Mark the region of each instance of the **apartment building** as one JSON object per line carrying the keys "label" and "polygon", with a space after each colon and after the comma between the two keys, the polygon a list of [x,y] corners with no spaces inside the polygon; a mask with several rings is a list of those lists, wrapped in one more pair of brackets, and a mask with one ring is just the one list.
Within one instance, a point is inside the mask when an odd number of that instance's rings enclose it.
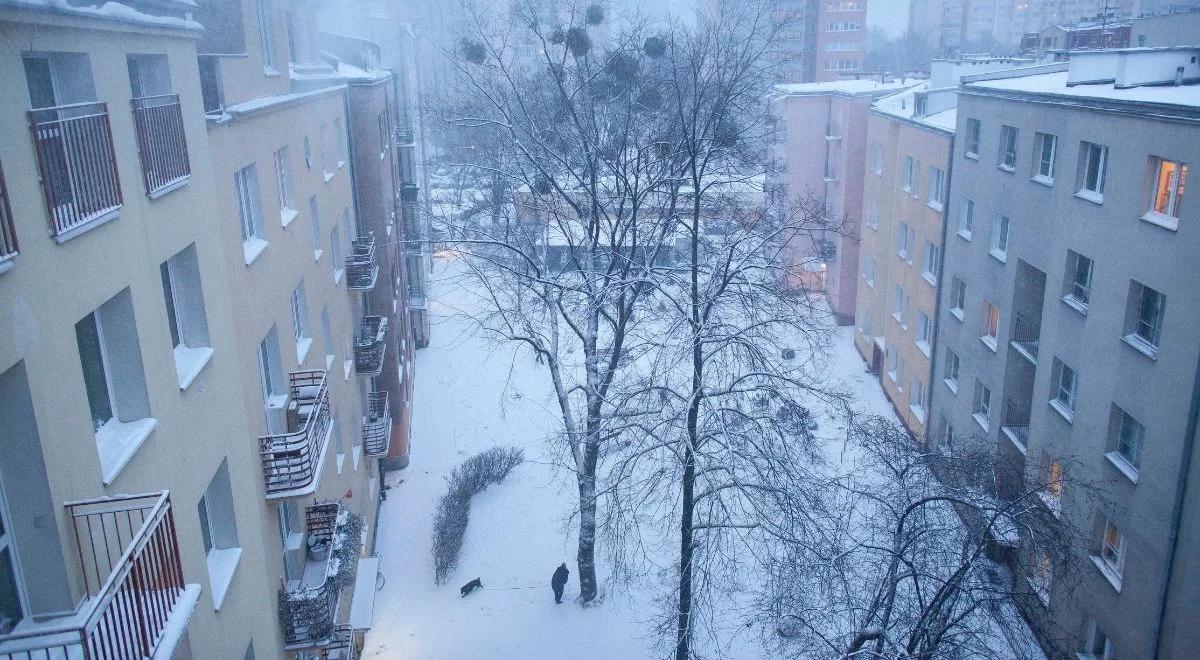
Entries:
{"label": "apartment building", "polygon": [[1194,47],[1073,53],[1070,62],[967,77],[959,94],[950,203],[934,357],[931,414],[935,447],[952,452],[971,443],[988,451],[1008,479],[996,485],[999,497],[1011,497],[1025,479],[1047,485],[1042,503],[1087,540],[1067,556],[1031,556],[1041,569],[1019,604],[1044,638],[1077,651],[1082,658],[1185,658],[1200,644],[1195,623],[1197,498],[1194,478],[1200,367],[1200,318],[1195,293],[1200,277],[1194,258],[1200,248],[1200,216],[1186,184],[1188,171],[1200,158],[1199,51]]}
{"label": "apartment building", "polygon": [[866,173],[863,183],[862,226],[859,247],[860,282],[857,291],[855,346],[873,373],[880,376],[883,389],[911,435],[923,438],[929,403],[929,391],[936,379],[930,375],[931,353],[934,344],[937,295],[941,283],[940,268],[950,183],[958,84],[962,76],[1010,68],[1030,61],[1001,58],[971,58],[932,61],[930,80],[875,101],[868,115]]}
{"label": "apartment building", "polygon": [[785,83],[808,83],[853,78],[861,75],[865,54],[866,0],[773,0],[771,17],[781,25],[771,57],[778,80]]}
{"label": "apartment building", "polygon": [[859,271],[859,248],[863,186],[867,148],[867,120],[872,100],[918,84],[917,80],[843,80],[822,83],[778,84],[767,101],[775,119],[776,143],[774,158],[782,167],[782,173],[767,183],[770,188],[783,190],[793,200],[816,200],[824,210],[823,227],[795,240],[789,247],[790,271],[795,274],[787,284],[793,288],[825,292],[838,324],[853,324]]}

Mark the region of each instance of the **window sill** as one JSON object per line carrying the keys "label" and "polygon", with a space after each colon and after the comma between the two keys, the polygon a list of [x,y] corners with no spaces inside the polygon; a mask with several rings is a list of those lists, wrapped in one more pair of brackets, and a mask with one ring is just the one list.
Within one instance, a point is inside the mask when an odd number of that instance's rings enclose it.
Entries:
{"label": "window sill", "polygon": [[272,67],[264,67],[264,75],[268,77],[277,77],[283,75],[279,71]]}
{"label": "window sill", "polygon": [[1073,424],[1074,411],[1070,409],[1059,400],[1057,399],[1053,399],[1048,402],[1051,408],[1055,410],[1066,421],[1070,424]]}
{"label": "window sill", "polygon": [[315,249],[317,250],[314,250],[314,261],[319,261],[321,257],[323,254],[323,250],[319,249]]}
{"label": "window sill", "polygon": [[360,465],[362,453],[362,449],[360,445],[355,445],[352,449],[352,458],[353,470],[358,471]]}
{"label": "window sill", "polygon": [[155,200],[165,196],[187,185],[190,181],[190,174],[178,178],[162,187],[147,193],[147,197],[151,200]]}
{"label": "window sill", "polygon": [[1130,334],[1122,336],[1122,341],[1135,350],[1144,355],[1149,359],[1157,361],[1158,357],[1158,348],[1150,344],[1136,334]]}
{"label": "window sill", "polygon": [[354,360],[343,360],[343,366],[344,380],[349,380],[351,374],[353,370],[354,364]]}
{"label": "window sill", "polygon": [[1044,491],[1038,491],[1037,495],[1041,501],[1051,513],[1053,515],[1057,518],[1061,518],[1061,495],[1056,497]]}
{"label": "window sill", "polygon": [[17,253],[13,253],[4,259],[0,261],[0,274],[7,272],[14,267],[14,260],[10,257],[16,256]]}
{"label": "window sill", "polygon": [[890,316],[898,323],[903,323],[902,318],[900,313],[894,313]]}
{"label": "window sill", "polygon": [[337,167],[340,169],[344,167],[346,165],[346,161],[340,159],[337,163]]}
{"label": "window sill", "polygon": [[978,161],[980,160],[980,154],[975,152],[965,152],[963,157],[971,160]]}
{"label": "window sill", "polygon": [[927,202],[926,206],[940,213],[943,212],[944,207],[942,203],[938,202],[931,201]]}
{"label": "window sill", "polygon": [[287,228],[296,217],[298,217],[299,211],[286,207],[282,207],[280,212],[282,227]]}
{"label": "window sill", "polygon": [[1007,165],[1002,163],[997,165],[997,168],[1002,171],[1006,172],[1010,174],[1015,174],[1016,170],[1015,166]]}
{"label": "window sill", "polygon": [[888,376],[891,381],[895,382],[897,378],[897,375],[895,371],[888,371]]}
{"label": "window sill", "polygon": [[297,361],[299,365],[303,365],[313,342],[311,338],[303,337],[296,343]]}
{"label": "window sill", "polygon": [[1088,304],[1081,301],[1071,295],[1066,295],[1061,298],[1062,302],[1082,315],[1086,316],[1088,311]]}
{"label": "window sill", "polygon": [[149,417],[129,422],[121,422],[114,417],[94,433],[102,471],[103,484],[107,486],[112,484],[120,473],[144,443],[157,425],[157,419]]}
{"label": "window sill", "polygon": [[949,311],[958,321],[963,322],[965,318],[965,311],[961,308],[954,308]]}
{"label": "window sill", "polygon": [[956,382],[949,379],[944,379],[943,381],[945,385],[953,394],[957,395],[958,391],[958,386]]}
{"label": "window sill", "polygon": [[873,224],[867,222],[866,226],[874,231],[878,232],[879,230],[879,225],[877,222]]}
{"label": "window sill", "polygon": [[174,348],[174,358],[178,377],[179,389],[185,391],[211,360],[214,353],[212,347],[190,347],[181,345]]}
{"label": "window sill", "polygon": [[918,340],[914,342],[917,347],[923,355],[928,359],[931,355],[931,351],[930,346],[928,342],[923,340]]}
{"label": "window sill", "polygon": [[207,562],[211,586],[214,610],[219,611],[227,594],[242,553],[241,548],[211,549],[207,555]]}
{"label": "window sill", "polygon": [[335,360],[335,356],[332,354],[327,354],[325,357],[325,366],[326,370],[330,370]]}
{"label": "window sill", "polygon": [[973,413],[972,417],[976,423],[980,426],[985,433],[989,431],[989,420],[980,413]]}
{"label": "window sill", "polygon": [[1017,435],[1004,426],[1001,426],[1001,432],[1022,455],[1027,455],[1027,447],[1022,443]]}
{"label": "window sill", "polygon": [[343,469],[345,460],[345,456],[344,452],[336,453],[336,466],[337,474],[340,475],[343,473]]}
{"label": "window sill", "polygon": [[323,180],[327,183],[333,179],[335,173],[328,171],[323,171]]}
{"label": "window sill", "polygon": [[1138,469],[1131,465],[1119,452],[1114,451],[1105,453],[1106,459],[1131,482],[1136,485],[1138,483],[1139,475]]}
{"label": "window sill", "polygon": [[980,341],[994,353],[998,352],[997,351],[997,342],[995,337],[987,336],[979,337]]}
{"label": "window sill", "polygon": [[931,273],[927,272],[922,272],[922,278],[931,286],[936,287],[937,285],[936,276]]}
{"label": "window sill", "polygon": [[919,422],[923,425],[925,424],[925,413],[923,409],[915,405],[910,405],[909,410]]}
{"label": "window sill", "polygon": [[1122,591],[1122,577],[1114,571],[1101,557],[1094,555],[1088,555],[1092,562],[1118,594]]}
{"label": "window sill", "polygon": [[884,171],[880,170],[871,170],[874,175],[882,177]]}
{"label": "window sill", "polygon": [[1075,197],[1098,205],[1103,203],[1103,194],[1088,190],[1080,190],[1073,194]]}
{"label": "window sill", "polygon": [[968,230],[961,230],[961,229],[956,232],[958,236],[967,241],[972,241],[972,232]]}
{"label": "window sill", "polygon": [[265,251],[269,244],[267,241],[255,237],[243,242],[245,265],[250,266]]}
{"label": "window sill", "polygon": [[1044,176],[1039,174],[1031,178],[1032,182],[1048,187],[1053,187],[1054,181],[1053,177]]}
{"label": "window sill", "polygon": [[1007,253],[996,249],[989,250],[989,255],[1001,263],[1007,263]]}
{"label": "window sill", "polygon": [[1172,231],[1178,231],[1179,225],[1179,219],[1171,216],[1154,211],[1149,211],[1140,217],[1141,220],[1156,226]]}
{"label": "window sill", "polygon": [[120,214],[121,205],[117,205],[111,209],[97,215],[93,218],[75,227],[54,236],[54,239],[57,244],[62,244],[93,229],[118,218]]}
{"label": "window sill", "polygon": [[337,269],[333,271],[333,280],[335,284],[340,283],[344,273],[344,269]]}
{"label": "window sill", "polygon": [[912,187],[910,186],[902,186],[902,190],[903,192],[911,195],[912,193]]}

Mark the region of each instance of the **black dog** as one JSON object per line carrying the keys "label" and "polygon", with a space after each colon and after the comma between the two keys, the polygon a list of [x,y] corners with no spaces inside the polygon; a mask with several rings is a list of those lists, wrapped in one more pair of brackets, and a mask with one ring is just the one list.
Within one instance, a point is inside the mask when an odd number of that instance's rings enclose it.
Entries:
{"label": "black dog", "polygon": [[476,578],[461,587],[460,590],[461,597],[464,597],[476,589],[483,587],[480,578]]}

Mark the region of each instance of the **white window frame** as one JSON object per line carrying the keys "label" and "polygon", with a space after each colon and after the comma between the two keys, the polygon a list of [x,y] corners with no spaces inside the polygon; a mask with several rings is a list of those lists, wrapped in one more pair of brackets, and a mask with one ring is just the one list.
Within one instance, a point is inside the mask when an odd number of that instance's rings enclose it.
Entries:
{"label": "white window frame", "polygon": [[1035,175],[1031,178],[1035,181],[1048,185],[1053,185],[1057,143],[1057,136],[1047,133],[1035,132],[1035,142],[1034,167]]}
{"label": "white window frame", "polygon": [[944,378],[944,382],[951,391],[957,394],[961,368],[961,361],[958,355],[952,350],[948,348],[946,351],[946,363],[943,372]]}
{"label": "white window frame", "polygon": [[964,156],[977,160],[980,156],[981,130],[982,125],[980,120],[976,118],[966,118],[966,125],[965,148]]}
{"label": "white window frame", "polygon": [[959,217],[957,234],[964,239],[969,241],[972,239],[974,224],[974,210],[975,204],[974,200],[963,197],[962,202],[961,209]]}
{"label": "white window frame", "polygon": [[243,243],[245,264],[249,265],[260,255],[267,245],[263,226],[261,200],[259,193],[256,164],[252,163],[235,172],[235,193],[237,198]]}
{"label": "white window frame", "polygon": [[289,147],[285,145],[276,151],[274,156],[276,171],[277,186],[279,195],[281,220],[282,226],[286,228],[298,215],[298,211],[295,207],[294,200],[294,191],[290,161]]}
{"label": "white window frame", "polygon": [[271,0],[256,0],[258,19],[258,24],[264,71],[269,75],[278,75],[275,65],[273,23],[271,13]]}
{"label": "white window frame", "polygon": [[989,254],[1000,262],[1006,263],[1008,250],[1011,238],[1011,218],[1007,215],[999,213],[993,216],[992,228],[989,234],[990,241],[989,250]]}
{"label": "white window frame", "polygon": [[940,246],[934,245],[931,241],[926,241],[923,250],[923,261],[922,274],[927,283],[932,286],[936,286],[939,272]]}
{"label": "white window frame", "polygon": [[959,321],[963,321],[965,318],[966,286],[964,281],[956,276],[952,280],[950,296],[951,307],[950,311]]}
{"label": "white window frame", "polygon": [[906,155],[904,159],[903,179],[902,188],[904,191],[911,194],[913,190],[913,177],[915,165],[914,157]]}
{"label": "white window frame", "polygon": [[320,227],[319,210],[319,201],[317,195],[309,196],[309,211],[311,238],[313,247],[314,261],[319,261],[323,254],[322,243],[322,235]]}
{"label": "white window frame", "polygon": [[943,195],[944,191],[943,186],[944,174],[942,170],[933,166],[929,166],[929,183],[927,187],[927,205],[939,212],[943,210]]}
{"label": "white window frame", "polygon": [[1000,134],[1000,140],[998,150],[998,167],[1004,171],[1015,172],[1016,168],[1019,136],[1019,131],[1017,127],[1002,124]]}
{"label": "white window frame", "polygon": [[1053,376],[1053,389],[1051,403],[1053,407],[1069,421],[1072,421],[1075,409],[1078,386],[1078,375],[1076,371],[1062,360],[1055,358]]}
{"label": "white window frame", "polygon": [[[1108,146],[1083,140],[1081,144],[1081,160],[1080,181],[1076,195],[1080,197],[1096,203],[1102,203],[1106,177]],[[1095,181],[1089,182],[1093,177],[1092,170],[1095,169]]]}
{"label": "white window frame", "polygon": [[312,343],[311,331],[308,326],[306,293],[303,279],[302,279],[292,291],[290,302],[291,317],[296,346],[297,363],[302,365],[304,362]]}
{"label": "white window frame", "polygon": [[[1189,172],[1189,164],[1157,156],[1150,156],[1149,208],[1141,219],[1177,231],[1180,217],[1180,210]],[[1168,164],[1174,166],[1174,172],[1168,175],[1165,192],[1165,205],[1160,204],[1160,199],[1164,197],[1162,190],[1164,169]]]}

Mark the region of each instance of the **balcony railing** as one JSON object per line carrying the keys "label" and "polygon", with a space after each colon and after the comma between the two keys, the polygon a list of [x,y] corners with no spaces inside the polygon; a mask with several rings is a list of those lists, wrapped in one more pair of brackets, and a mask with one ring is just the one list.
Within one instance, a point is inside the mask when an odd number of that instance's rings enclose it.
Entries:
{"label": "balcony railing", "polygon": [[389,395],[387,391],[371,392],[368,396],[368,415],[362,427],[362,443],[364,454],[369,457],[383,456],[387,454],[390,444],[392,423],[389,410]]}
{"label": "balcony railing", "polygon": [[1014,318],[1014,324],[1011,345],[1032,362],[1037,364],[1039,346],[1040,330],[1040,324],[1026,315],[1016,314]]}
{"label": "balcony railing", "polygon": [[371,314],[363,317],[360,327],[360,332],[355,338],[354,349],[356,370],[360,375],[377,376],[382,373],[386,344],[385,338],[388,324],[388,318]]}
{"label": "balcony railing", "polygon": [[345,639],[344,631],[337,626],[342,587],[353,583],[361,539],[361,520],[342,507],[338,502],[316,503],[306,508],[307,552],[306,561],[300,577],[285,584],[279,595],[280,618],[285,645],[289,649],[341,646]]}
{"label": "balcony railing", "polygon": [[405,129],[396,129],[397,142],[400,147],[414,145],[414,130],[410,128]]}
{"label": "balcony railing", "polygon": [[422,293],[409,293],[409,302],[408,306],[410,310],[425,310],[428,306],[427,296]]}
{"label": "balcony railing", "polygon": [[375,240],[373,234],[367,237],[353,239],[351,253],[345,258],[347,282],[348,288],[352,290],[371,290],[375,285],[379,272],[379,265],[375,255]]}
{"label": "balcony railing", "polygon": [[180,102],[177,94],[166,94],[132,99],[132,105],[136,128],[143,175],[147,194],[155,197],[190,177],[190,166]]}
{"label": "balcony railing", "polygon": [[419,186],[414,183],[402,183],[401,188],[401,198],[402,202],[410,203],[414,203],[418,201],[419,193]]}
{"label": "balcony railing", "polygon": [[108,111],[106,103],[82,103],[31,110],[28,115],[38,161],[44,198],[50,218],[50,229],[53,236],[64,237],[72,230],[122,207],[122,194],[119,181]]}
{"label": "balcony railing", "polygon": [[4,263],[18,254],[19,250],[10,204],[2,168],[0,168],[0,272],[5,268]]}
{"label": "balcony railing", "polygon": [[1030,411],[1028,405],[1021,406],[1011,399],[1006,401],[1004,419],[1000,429],[1022,448],[1028,447]]}
{"label": "balcony railing", "polygon": [[290,396],[287,412],[287,432],[259,437],[260,452],[267,497],[271,499],[308,495],[316,489],[331,427],[330,407],[325,370],[307,370],[290,373]]}
{"label": "balcony railing", "polygon": [[65,508],[72,522],[76,539],[77,553],[87,597],[79,613],[70,617],[70,624],[55,625],[54,621],[37,623],[27,631],[0,636],[0,657],[24,660],[43,658],[80,658],[88,660],[118,660],[154,657],[173,628],[177,640],[182,631],[171,620],[185,615],[184,599],[198,597],[198,587],[188,588],[184,582],[169,492],[109,497],[66,503]]}

